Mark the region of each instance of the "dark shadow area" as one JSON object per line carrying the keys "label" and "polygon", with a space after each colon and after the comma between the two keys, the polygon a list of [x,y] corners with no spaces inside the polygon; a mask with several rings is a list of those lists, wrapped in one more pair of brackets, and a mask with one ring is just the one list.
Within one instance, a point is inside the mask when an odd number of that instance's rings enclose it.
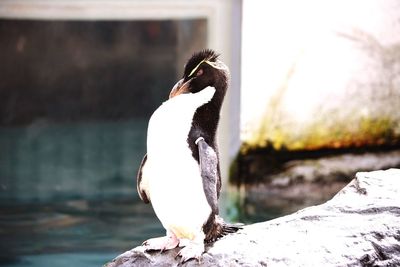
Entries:
{"label": "dark shadow area", "polygon": [[2,63],[0,67],[0,122],[2,126],[15,125],[26,125],[40,119],[53,122],[100,120],[116,120],[130,118],[147,118],[158,104],[168,96],[169,90],[174,84],[177,78],[176,60],[178,51],[176,47],[178,42],[177,21],[134,21],[130,22],[116,21],[51,21],[1,20],[0,25],[0,36],[3,36],[0,45]]}
{"label": "dark shadow area", "polygon": [[330,199],[355,177],[357,172],[370,171],[382,169],[400,168],[400,147],[395,141],[392,145],[368,146],[341,148],[328,148],[316,150],[299,150],[295,151],[285,149],[277,150],[270,146],[264,148],[243,150],[238,155],[231,168],[231,183],[238,188],[244,188],[244,193],[238,203],[238,220],[248,222],[266,220],[291,213],[306,207],[320,204]]}

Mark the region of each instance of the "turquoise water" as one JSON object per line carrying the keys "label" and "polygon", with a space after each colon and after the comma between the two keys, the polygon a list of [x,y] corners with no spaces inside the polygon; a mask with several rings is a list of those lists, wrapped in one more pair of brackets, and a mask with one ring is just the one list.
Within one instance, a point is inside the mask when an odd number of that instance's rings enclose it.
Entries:
{"label": "turquoise water", "polygon": [[147,120],[133,120],[131,121],[92,123],[50,124],[44,121],[35,122],[28,127],[12,128],[0,128],[0,162],[1,192],[0,201],[35,202],[42,202],[66,199],[100,199],[112,196],[133,196],[136,188],[131,185],[135,180],[136,170],[145,152]]}
{"label": "turquoise water", "polygon": [[149,205],[145,205],[138,200],[127,199],[125,200],[109,200],[97,201],[73,200],[56,203],[36,204],[23,204],[11,205],[1,207],[1,263],[5,266],[65,266],[74,262],[71,266],[100,266],[121,253],[138,245],[149,237],[163,234],[162,228]]}
{"label": "turquoise water", "polygon": [[[56,254],[44,255],[33,255],[25,256],[21,257],[18,261],[11,264],[1,265],[4,266],[22,267],[29,266],[33,267],[52,266],[64,267],[79,266],[103,266],[106,261],[111,258],[115,257],[115,253],[108,254],[92,253],[54,253]],[[47,262],[50,265],[46,265]]]}
{"label": "turquoise water", "polygon": [[136,172],[145,150],[145,138],[147,121],[141,120],[115,122],[56,124],[40,121],[27,127],[0,128],[0,266],[100,266],[120,253],[137,245],[150,236],[161,235],[163,231],[150,206],[142,203],[136,195]]}

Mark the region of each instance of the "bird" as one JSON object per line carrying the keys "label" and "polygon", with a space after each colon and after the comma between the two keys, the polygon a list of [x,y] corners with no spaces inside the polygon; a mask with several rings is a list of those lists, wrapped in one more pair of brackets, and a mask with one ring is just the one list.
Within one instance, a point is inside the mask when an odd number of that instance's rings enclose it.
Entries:
{"label": "bird", "polygon": [[154,211],[166,231],[166,236],[148,239],[142,244],[146,251],[159,250],[163,252],[178,247],[182,247],[177,256],[181,256],[181,263],[193,259],[199,260],[205,249],[205,244],[215,241],[223,236],[241,230],[241,224],[233,224],[225,222],[219,215],[218,201],[221,189],[221,174],[218,147],[216,136],[222,104],[228,88],[229,78],[229,68],[219,59],[220,55],[210,49],[204,49],[192,55],[185,65],[183,76],[170,91],[169,98],[158,107],[150,117],[147,132],[147,152],[140,164],[137,175],[137,192],[144,203],[151,203]]}

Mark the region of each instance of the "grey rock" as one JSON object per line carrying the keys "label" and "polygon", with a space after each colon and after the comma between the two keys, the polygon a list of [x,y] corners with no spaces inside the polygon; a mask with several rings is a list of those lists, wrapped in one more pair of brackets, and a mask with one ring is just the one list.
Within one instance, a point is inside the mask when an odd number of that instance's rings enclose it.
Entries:
{"label": "grey rock", "polygon": [[[385,171],[359,172],[353,180],[332,199],[321,205],[306,208],[290,215],[269,221],[248,225],[238,232],[225,237],[208,246],[200,261],[191,260],[181,266],[354,266],[400,266],[400,169],[390,169]],[[139,246],[119,256],[104,266],[109,267],[152,266],[180,266],[179,258],[175,258],[180,248],[162,253],[158,252],[147,253]]]}

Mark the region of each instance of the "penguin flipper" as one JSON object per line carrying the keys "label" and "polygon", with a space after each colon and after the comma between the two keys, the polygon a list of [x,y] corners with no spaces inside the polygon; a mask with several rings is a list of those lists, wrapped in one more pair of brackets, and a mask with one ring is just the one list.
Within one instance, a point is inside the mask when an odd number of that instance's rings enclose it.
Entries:
{"label": "penguin flipper", "polygon": [[146,188],[145,177],[143,180],[143,169],[147,160],[147,154],[145,154],[141,162],[137,175],[137,189],[139,196],[145,204],[150,203],[150,199],[146,193]]}
{"label": "penguin flipper", "polygon": [[218,184],[219,180],[218,171],[218,158],[216,153],[212,147],[208,145],[204,138],[200,137],[194,142],[198,145],[200,168],[203,185],[203,188],[207,201],[211,208],[214,215],[219,214],[218,205]]}

